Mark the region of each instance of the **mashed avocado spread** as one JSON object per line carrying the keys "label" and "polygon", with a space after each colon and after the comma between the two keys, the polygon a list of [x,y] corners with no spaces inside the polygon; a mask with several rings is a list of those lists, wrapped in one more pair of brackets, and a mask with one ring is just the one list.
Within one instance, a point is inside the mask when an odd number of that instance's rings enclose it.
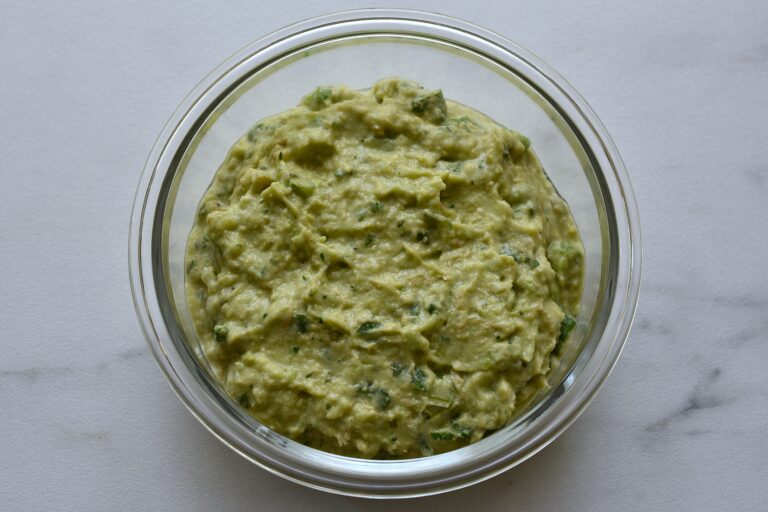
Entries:
{"label": "mashed avocado spread", "polygon": [[208,360],[227,392],[263,424],[284,435],[317,449],[362,458],[408,458],[448,451],[476,441],[505,425],[548,385],[547,377],[575,326],[582,288],[584,249],[569,209],[550,183],[525,136],[502,127],[484,115],[406,80],[386,79],[361,92],[340,86],[317,88],[296,107],[259,122],[233,146],[201,202],[187,248],[187,304]]}

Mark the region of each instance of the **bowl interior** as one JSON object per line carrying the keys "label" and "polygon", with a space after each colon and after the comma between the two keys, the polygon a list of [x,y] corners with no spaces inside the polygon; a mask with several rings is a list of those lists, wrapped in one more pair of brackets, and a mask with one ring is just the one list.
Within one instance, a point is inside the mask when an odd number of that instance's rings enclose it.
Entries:
{"label": "bowl interior", "polygon": [[[588,147],[566,113],[519,69],[500,62],[488,55],[446,40],[406,31],[402,33],[382,33],[342,34],[279,54],[256,66],[246,58],[234,68],[230,82],[220,84],[220,91],[196,121],[176,155],[166,203],[162,213],[161,262],[170,311],[180,329],[179,350],[189,350],[209,382],[211,393],[219,393],[222,403],[230,401],[211,378],[187,310],[184,286],[184,260],[186,241],[193,223],[198,203],[233,143],[260,119],[295,106],[301,98],[319,85],[340,84],[362,89],[385,77],[397,76],[420,82],[427,88],[441,88],[447,98],[460,102],[488,115],[503,125],[527,135],[552,182],[570,206],[583,240],[586,259],[584,288],[577,328],[563,365],[551,374],[551,391],[532,404],[528,411],[503,430],[507,437],[523,429],[533,420],[536,411],[553,403],[564,393],[598,342],[602,327],[601,304],[607,289],[611,232],[607,222],[610,212]],[[235,404],[230,403],[231,411],[247,427],[266,434],[251,418],[239,413]],[[291,441],[267,435],[268,439],[277,440],[287,449],[304,450],[304,456],[320,457]],[[477,444],[486,443],[485,450],[495,449],[504,440],[495,434]]]}

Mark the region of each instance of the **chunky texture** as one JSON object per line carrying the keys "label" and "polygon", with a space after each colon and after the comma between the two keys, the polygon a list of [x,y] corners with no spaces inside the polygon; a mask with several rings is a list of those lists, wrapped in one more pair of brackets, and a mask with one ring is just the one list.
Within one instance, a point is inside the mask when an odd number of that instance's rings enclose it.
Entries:
{"label": "chunky texture", "polygon": [[205,352],[227,391],[256,418],[275,431],[319,449],[359,457],[416,457],[458,448],[504,426],[547,385],[547,374],[573,329],[582,287],[583,249],[570,212],[549,181],[524,136],[505,129],[479,113],[405,80],[387,79],[364,91],[322,86],[303,99],[298,107],[264,120],[234,145],[203,199],[187,246],[188,305]]}

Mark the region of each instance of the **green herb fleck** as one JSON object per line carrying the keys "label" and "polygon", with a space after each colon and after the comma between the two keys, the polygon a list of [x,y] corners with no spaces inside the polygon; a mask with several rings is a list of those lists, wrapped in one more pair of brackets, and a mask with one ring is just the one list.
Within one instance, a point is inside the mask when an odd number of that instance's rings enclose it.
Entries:
{"label": "green herb fleck", "polygon": [[425,371],[421,368],[417,366],[411,374],[411,383],[418,389],[422,391],[426,391],[427,387],[426,383],[427,375]]}
{"label": "green herb fleck", "polygon": [[359,334],[366,334],[381,327],[381,323],[374,321],[365,322],[358,327],[357,332]]}
{"label": "green herb fleck", "polygon": [[221,325],[216,325],[213,329],[214,338],[216,342],[222,343],[227,341],[228,333],[228,327]]}
{"label": "green herb fleck", "polygon": [[387,408],[391,401],[391,398],[388,392],[382,388],[376,386],[370,381],[355,385],[355,387],[358,392],[368,396],[375,402],[379,409],[383,410]]}
{"label": "green herb fleck", "polygon": [[366,237],[365,242],[365,246],[367,247],[373,244],[373,243],[375,239],[374,235],[371,233],[369,233]]}
{"label": "green herb fleck", "polygon": [[413,99],[411,106],[411,110],[418,115],[433,123],[438,124],[443,122],[446,118],[447,108],[443,94],[441,90],[436,90],[425,94],[420,95]]}
{"label": "green herb fleck", "polygon": [[332,97],[332,89],[329,87],[317,87],[314,92],[307,96],[304,100],[304,104],[313,110],[317,110],[329,105]]}
{"label": "green herb fleck", "polygon": [[456,423],[452,423],[452,428],[457,434],[461,439],[469,439],[472,433],[473,429],[470,427],[463,426]]}
{"label": "green herb fleck", "polygon": [[506,243],[501,246],[500,252],[501,254],[512,257],[516,263],[521,264],[525,264],[532,268],[537,268],[540,264],[538,260],[531,256],[526,255],[522,255],[510,248]]}
{"label": "green herb fleck", "polygon": [[247,137],[250,142],[254,142],[258,137],[259,132],[265,127],[262,123],[259,123],[256,125],[248,132]]}
{"label": "green herb fleck", "polygon": [[301,333],[306,333],[309,328],[309,321],[308,317],[304,314],[299,313],[294,316],[295,321],[297,330]]}
{"label": "green herb fleck", "polygon": [[397,377],[401,375],[407,370],[407,366],[401,363],[397,362],[393,362],[391,365],[391,369],[392,373],[393,376]]}
{"label": "green herb fleck", "polygon": [[250,400],[247,392],[245,392],[238,397],[238,403],[243,407],[249,407],[250,403]]}
{"label": "green herb fleck", "polygon": [[372,394],[374,400],[380,409],[384,410],[390,404],[391,398],[387,391],[381,388],[377,388]]}
{"label": "green herb fleck", "polygon": [[433,303],[430,303],[428,307],[428,313],[431,315],[435,313],[438,309],[437,305]]}
{"label": "green herb fleck", "polygon": [[292,349],[293,353],[296,354],[299,352],[300,348],[299,346],[293,346]]}
{"label": "green herb fleck", "polygon": [[452,432],[443,430],[441,431],[437,431],[431,432],[431,437],[433,440],[448,441],[455,439],[455,434]]}
{"label": "green herb fleck", "polygon": [[580,264],[582,257],[582,252],[576,247],[566,241],[556,240],[551,243],[547,249],[547,256],[553,269],[559,273],[567,273],[574,264]]}
{"label": "green herb fleck", "polygon": [[566,313],[561,323],[560,329],[560,333],[554,349],[552,354],[559,355],[561,349],[563,345],[567,339],[569,335],[574,329],[576,325],[576,321],[573,317]]}

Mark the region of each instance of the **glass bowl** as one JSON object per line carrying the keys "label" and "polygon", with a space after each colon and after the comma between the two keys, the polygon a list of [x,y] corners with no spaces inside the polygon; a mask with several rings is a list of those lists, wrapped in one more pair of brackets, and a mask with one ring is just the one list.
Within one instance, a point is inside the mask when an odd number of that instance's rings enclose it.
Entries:
{"label": "glass bowl", "polygon": [[[137,315],[154,356],[177,394],[190,410],[214,435],[247,459],[276,474],[308,486],[332,492],[371,497],[402,497],[432,494],[466,486],[488,478],[522,462],[552,441],[584,410],[613,367],[627,337],[636,306],[640,277],[640,238],[637,209],[626,172],[613,142],[593,111],[568,83],[531,53],[503,37],[476,26],[440,15],[409,11],[376,9],[338,13],[305,21],[274,32],[234,54],[196,86],[167,123],[150,154],[136,194],[131,221],[129,248],[130,279]],[[231,145],[257,120],[295,106],[302,96],[321,84],[344,84],[354,88],[367,88],[380,78],[397,76],[421,82],[426,88],[442,88],[446,97],[473,107],[506,126],[527,135],[554,185],[571,207],[585,246],[585,284],[577,326],[562,365],[550,375],[551,388],[509,425],[475,444],[443,454],[408,460],[366,460],[334,455],[301,445],[274,432],[251,417],[231,399],[213,377],[191,323],[184,294],[184,249],[199,201]]]}

